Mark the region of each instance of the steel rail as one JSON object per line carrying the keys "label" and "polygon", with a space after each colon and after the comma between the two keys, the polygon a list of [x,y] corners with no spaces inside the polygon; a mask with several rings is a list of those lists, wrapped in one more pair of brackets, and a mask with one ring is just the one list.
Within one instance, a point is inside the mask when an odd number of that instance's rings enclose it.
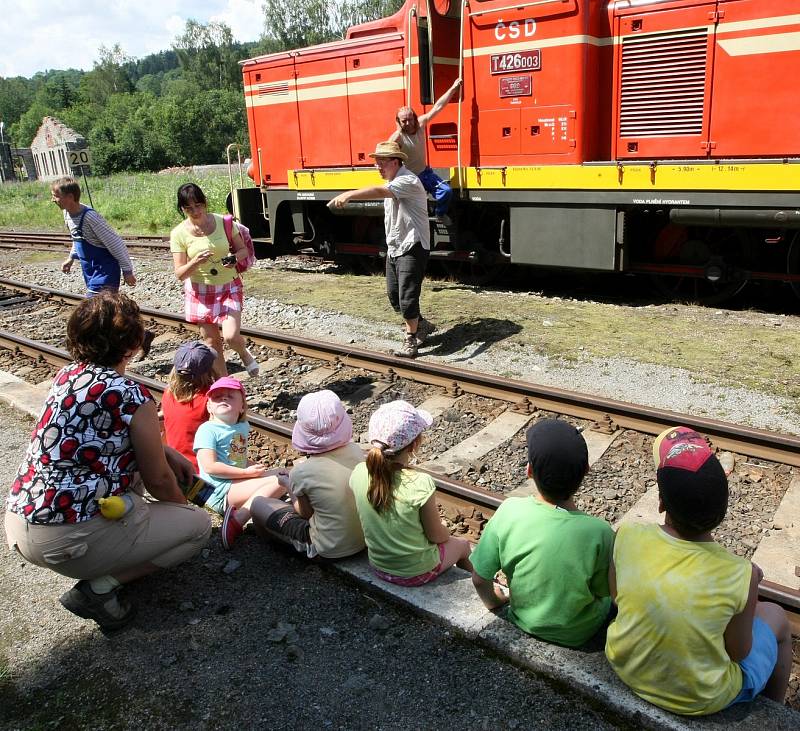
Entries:
{"label": "steel rail", "polygon": [[[69,234],[49,232],[30,232],[0,231],[0,247],[9,249],[24,247],[31,248],[38,247],[47,250],[60,250],[68,247],[72,243]],[[129,249],[137,251],[148,251],[165,252],[169,251],[169,243],[162,237],[153,237],[134,235],[127,235],[123,237]]]}
{"label": "steel rail", "polygon": [[[40,362],[45,361],[59,367],[70,363],[72,359],[67,351],[5,331],[0,330],[0,345],[15,353],[21,353]],[[426,470],[420,470],[430,475],[436,483],[438,489],[455,498],[463,500],[486,511],[486,518],[497,509],[503,500],[501,496]],[[248,414],[249,423],[278,443],[291,445],[292,427],[283,422],[254,414]],[[129,370],[125,376],[146,387],[160,398],[166,387],[162,381],[150,378]]]}
{"label": "steel rail", "polygon": [[[485,518],[489,518],[505,499],[504,497],[426,470],[418,470],[432,476],[441,500],[457,507],[478,508]],[[72,360],[66,351],[43,343],[0,330],[0,345],[16,353],[22,353],[39,361],[45,360],[61,367]],[[789,611],[794,633],[800,635],[800,591],[769,581],[762,581],[759,587],[759,598],[778,603]],[[292,426],[284,422],[248,413],[248,421],[251,425],[274,441],[283,444],[291,444]],[[160,398],[166,388],[165,383],[127,370],[126,377],[146,387]]]}
{"label": "steel rail", "polygon": [[[503,378],[489,374],[417,360],[412,361],[381,353],[289,334],[242,327],[240,332],[258,344],[285,352],[410,380],[443,388],[456,395],[465,392],[512,403],[517,410],[532,413],[537,409],[589,420],[599,429],[625,428],[654,435],[673,425],[682,424],[693,428],[707,437],[713,445],[724,450],[794,466],[800,466],[800,437],[738,425],[723,421],[669,411],[517,380]],[[24,292],[35,292],[48,299],[55,299],[74,304],[83,296],[12,280],[0,278],[0,286]],[[180,314],[140,307],[143,317],[153,323],[160,323],[183,331],[191,329]]]}

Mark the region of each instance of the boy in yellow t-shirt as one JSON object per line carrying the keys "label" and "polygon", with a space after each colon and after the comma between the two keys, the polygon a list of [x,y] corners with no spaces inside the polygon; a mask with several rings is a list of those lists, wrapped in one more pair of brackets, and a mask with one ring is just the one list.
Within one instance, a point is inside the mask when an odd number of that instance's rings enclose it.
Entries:
{"label": "boy in yellow t-shirt", "polygon": [[791,661],[791,633],[785,613],[777,604],[756,601],[762,573],[757,565],[731,554],[715,542],[710,532],[722,522],[728,506],[728,483],[723,468],[700,434],[686,427],[670,427],[657,437],[653,447],[659,491],[659,511],[665,513],[664,525],[624,524],[618,529],[609,575],[609,587],[618,607],[618,615],[607,631],[606,655],[616,673],[637,695],[667,710],[686,715],[708,715],[735,703],[750,701],[760,693],[782,704],[788,683]]}

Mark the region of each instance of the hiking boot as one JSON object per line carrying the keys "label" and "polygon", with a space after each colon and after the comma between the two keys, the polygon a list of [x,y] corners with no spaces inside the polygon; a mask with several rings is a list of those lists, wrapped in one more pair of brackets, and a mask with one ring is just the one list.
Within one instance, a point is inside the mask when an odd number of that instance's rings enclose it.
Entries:
{"label": "hiking boot", "polygon": [[424,343],[428,336],[436,331],[436,326],[432,323],[420,316],[418,322],[417,330],[415,334],[417,345],[420,346]]}
{"label": "hiking boot", "polygon": [[409,333],[405,338],[402,347],[394,350],[393,353],[396,357],[402,357],[413,358],[417,356],[417,341],[416,336]]}
{"label": "hiking boot", "polygon": [[121,586],[117,587],[110,592],[99,594],[95,593],[87,580],[81,580],[59,598],[60,603],[69,611],[82,618],[94,620],[103,630],[110,631],[120,630],[132,621],[136,614],[136,607],[120,596]]}

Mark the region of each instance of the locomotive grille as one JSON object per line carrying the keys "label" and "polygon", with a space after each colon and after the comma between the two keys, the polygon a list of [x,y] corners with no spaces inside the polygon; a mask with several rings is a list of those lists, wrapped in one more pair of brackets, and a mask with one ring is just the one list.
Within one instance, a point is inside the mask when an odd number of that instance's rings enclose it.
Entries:
{"label": "locomotive grille", "polygon": [[284,95],[289,93],[289,84],[286,80],[285,81],[279,82],[268,84],[261,84],[257,86],[258,96],[279,95]]}
{"label": "locomotive grille", "polygon": [[645,37],[625,37],[622,43],[622,57],[620,111],[620,137],[668,137],[701,135],[703,130],[707,60],[707,29],[692,30],[650,35]]}

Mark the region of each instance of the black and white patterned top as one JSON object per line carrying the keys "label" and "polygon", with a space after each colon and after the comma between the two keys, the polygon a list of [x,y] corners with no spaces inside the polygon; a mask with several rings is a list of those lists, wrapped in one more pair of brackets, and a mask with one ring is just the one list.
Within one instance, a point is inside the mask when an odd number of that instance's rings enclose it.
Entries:
{"label": "black and white patterned top", "polygon": [[94,364],[72,363],[58,372],[50,389],[42,412],[34,428],[28,450],[9,492],[6,508],[34,524],[76,523],[91,519],[99,513],[98,498],[125,493],[138,469],[129,433],[131,419],[141,405],[153,399],[148,390],[111,369]]}

